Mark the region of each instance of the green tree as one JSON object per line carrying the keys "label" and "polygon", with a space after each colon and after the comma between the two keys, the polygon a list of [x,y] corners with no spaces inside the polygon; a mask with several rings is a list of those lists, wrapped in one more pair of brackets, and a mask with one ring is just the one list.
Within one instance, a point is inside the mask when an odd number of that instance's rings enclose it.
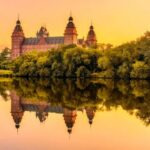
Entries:
{"label": "green tree", "polygon": [[79,77],[85,78],[86,77],[90,77],[90,72],[85,66],[81,66],[77,69],[76,74],[76,76]]}
{"label": "green tree", "polygon": [[10,49],[8,48],[4,48],[0,54],[0,69],[10,69],[12,67],[11,64],[10,53]]}
{"label": "green tree", "polygon": [[146,79],[150,77],[150,69],[148,65],[146,64],[144,63],[146,62],[140,61],[136,61],[133,65],[133,70],[132,68],[131,75],[130,74],[131,78],[137,78]]}

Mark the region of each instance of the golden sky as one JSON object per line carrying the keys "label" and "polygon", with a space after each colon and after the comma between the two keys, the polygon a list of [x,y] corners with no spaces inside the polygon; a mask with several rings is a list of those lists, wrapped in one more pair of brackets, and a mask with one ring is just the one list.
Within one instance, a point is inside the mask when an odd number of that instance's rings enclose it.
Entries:
{"label": "golden sky", "polygon": [[63,35],[64,31],[70,11],[72,12],[79,36],[80,37],[86,37],[91,20],[92,20],[94,26],[97,34],[98,41],[101,43],[111,43],[117,45],[128,41],[133,40],[142,35],[145,31],[150,30],[150,0],[0,0],[0,47],[5,46],[10,46],[11,41],[10,37],[14,27],[17,18],[17,14],[19,13],[23,28],[26,36],[35,36],[35,34],[42,24],[46,26],[51,36],[57,36]]}

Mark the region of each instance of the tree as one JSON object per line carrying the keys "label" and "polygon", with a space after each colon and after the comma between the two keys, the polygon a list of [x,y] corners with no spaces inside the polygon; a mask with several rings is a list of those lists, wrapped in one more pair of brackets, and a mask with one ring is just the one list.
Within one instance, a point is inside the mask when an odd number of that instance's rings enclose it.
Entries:
{"label": "tree", "polygon": [[117,71],[117,76],[122,79],[129,79],[130,77],[130,72],[131,70],[129,64],[126,62],[125,62],[121,65],[120,65]]}
{"label": "tree", "polygon": [[98,60],[98,65],[101,70],[106,70],[112,68],[112,66],[110,60],[107,56],[102,56],[104,57],[100,57]]}
{"label": "tree", "polygon": [[11,67],[10,53],[10,49],[8,48],[4,48],[0,54],[0,69],[10,69]]}
{"label": "tree", "polygon": [[77,69],[76,76],[78,77],[85,78],[86,77],[90,77],[90,72],[85,66],[81,66]]}
{"label": "tree", "polygon": [[140,61],[136,61],[133,65],[133,70],[132,68],[131,75],[130,74],[131,78],[137,78],[146,79],[150,78],[150,67],[146,64],[144,63],[146,62]]}

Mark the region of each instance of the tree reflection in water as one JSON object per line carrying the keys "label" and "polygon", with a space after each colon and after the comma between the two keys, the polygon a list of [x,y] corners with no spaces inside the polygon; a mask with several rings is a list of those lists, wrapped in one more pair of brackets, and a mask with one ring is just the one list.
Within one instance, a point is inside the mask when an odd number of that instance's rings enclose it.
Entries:
{"label": "tree reflection in water", "polygon": [[[128,81],[124,81],[120,80],[118,81],[98,79],[93,80],[89,79],[84,80],[78,79],[79,80],[71,79],[64,80],[60,79],[15,79],[11,82],[4,82],[0,83],[0,94],[6,101],[10,96],[11,100],[11,113],[17,129],[19,128],[21,121],[25,111],[32,111],[36,112],[36,117],[39,117],[40,122],[44,122],[47,118],[49,113],[55,112],[63,114],[64,120],[67,127],[68,132],[71,133],[74,124],[77,116],[77,111],[85,111],[87,115],[90,124],[92,124],[96,111],[109,111],[116,108],[121,107],[132,115],[134,115],[144,122],[145,126],[150,124],[150,82],[145,80],[141,80],[137,81],[136,80]],[[8,95],[8,90],[10,91]]]}

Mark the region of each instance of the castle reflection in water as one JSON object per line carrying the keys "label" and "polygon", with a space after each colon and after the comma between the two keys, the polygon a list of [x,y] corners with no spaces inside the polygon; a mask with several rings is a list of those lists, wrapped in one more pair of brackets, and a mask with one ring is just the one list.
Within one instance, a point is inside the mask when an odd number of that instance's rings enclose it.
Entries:
{"label": "castle reflection in water", "polygon": [[86,111],[86,114],[88,118],[90,126],[93,122],[94,116],[95,116],[96,108],[94,107],[86,107],[79,110],[75,109],[64,108],[61,106],[53,106],[49,103],[45,101],[31,101],[27,99],[21,97],[17,95],[16,91],[11,91],[10,98],[11,96],[11,114],[15,123],[16,130],[17,129],[20,127],[21,121],[23,117],[25,111],[35,112],[36,113],[36,117],[38,117],[40,122],[42,123],[43,122],[47,119],[49,113],[54,113],[63,114],[64,119],[69,135],[72,131],[72,129],[75,123],[77,115],[77,111]]}
{"label": "castle reflection in water", "polygon": [[11,100],[11,114],[15,123],[17,129],[21,126],[21,122],[26,111],[35,112],[37,118],[38,117],[40,122],[44,122],[48,117],[49,113],[55,113],[62,114],[65,123],[67,128],[68,132],[71,133],[76,120],[78,111],[85,111],[90,125],[92,124],[95,116],[96,111],[109,111],[116,108],[120,107],[131,115],[135,116],[143,122],[146,126],[150,125],[150,82],[145,80],[135,81],[137,80],[129,81],[117,81],[97,79],[87,80],[72,80],[46,79],[42,80],[32,79],[14,79],[9,82],[4,81],[0,83],[0,94],[6,101],[10,96]]}

